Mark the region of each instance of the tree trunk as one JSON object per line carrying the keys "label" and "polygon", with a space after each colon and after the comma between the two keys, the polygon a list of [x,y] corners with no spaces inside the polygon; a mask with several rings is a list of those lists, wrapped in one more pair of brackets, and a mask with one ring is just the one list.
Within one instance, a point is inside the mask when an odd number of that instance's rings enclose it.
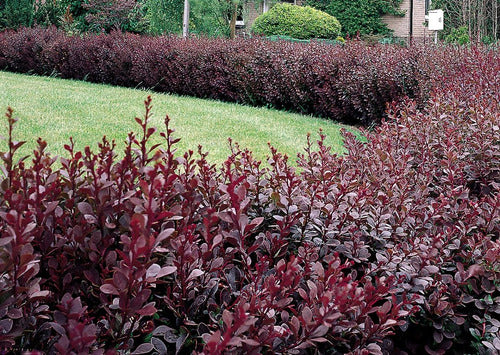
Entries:
{"label": "tree trunk", "polygon": [[238,5],[239,4],[235,3],[232,9],[230,24],[230,38],[233,39],[236,37],[236,23],[237,15]]}
{"label": "tree trunk", "polygon": [[492,0],[492,33],[494,38],[497,39],[500,37],[498,31],[498,4],[497,0]]}
{"label": "tree trunk", "polygon": [[189,34],[189,23],[190,11],[190,7],[189,0],[184,0],[184,4],[183,23],[183,38],[187,38]]}

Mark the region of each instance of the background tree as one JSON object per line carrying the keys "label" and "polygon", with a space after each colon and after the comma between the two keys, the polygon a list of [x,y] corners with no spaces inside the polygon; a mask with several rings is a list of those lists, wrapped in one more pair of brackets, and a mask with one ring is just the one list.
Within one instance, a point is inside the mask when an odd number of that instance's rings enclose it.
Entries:
{"label": "background tree", "polygon": [[191,28],[192,32],[205,34],[211,36],[219,36],[234,37],[236,18],[243,5],[248,0],[191,0],[191,20],[192,18]]}
{"label": "background tree", "polygon": [[[13,28],[35,24],[45,26],[55,25],[71,33],[92,31],[97,32],[108,32],[114,28],[127,31],[157,35],[167,33],[180,33],[182,28],[183,0],[0,0],[0,29],[8,27]],[[249,0],[191,0],[191,12],[190,29],[192,33],[215,37],[234,37],[236,30],[236,20]]]}
{"label": "background tree", "polygon": [[144,12],[148,25],[147,32],[155,35],[167,33],[178,33],[181,31],[182,25],[183,0],[146,0],[144,4]]}
{"label": "background tree", "polygon": [[87,14],[87,9],[84,8],[85,0],[35,0],[34,13],[34,22],[39,25],[46,25],[44,26],[54,25],[65,28],[69,26],[74,27],[80,31],[85,31],[89,28],[85,21],[85,17]]}
{"label": "background tree", "polygon": [[447,36],[461,27],[466,27],[469,38],[475,41],[492,42],[500,38],[500,29],[498,25],[500,20],[500,15],[499,10],[500,4],[500,0],[433,0],[432,3],[433,8],[444,10],[445,22],[445,27],[441,35]]}
{"label": "background tree", "polygon": [[211,36],[224,36],[234,38],[236,31],[236,21],[238,17],[243,15],[248,6],[258,6],[260,0],[255,1],[243,0],[191,0],[191,18],[192,32],[196,33],[200,33]]}
{"label": "background tree", "polygon": [[85,21],[85,16],[87,15],[87,11],[84,7],[85,0],[60,0],[63,10],[65,14],[69,13],[74,22],[75,27],[82,31],[87,31],[87,25]]}
{"label": "background tree", "polygon": [[363,34],[388,34],[390,31],[387,26],[382,20],[382,16],[386,14],[401,15],[405,14],[398,8],[403,0],[351,0],[347,1],[343,0],[305,0],[305,4],[314,7],[327,13],[337,18],[342,26],[342,35],[354,35],[358,33]]}
{"label": "background tree", "polygon": [[55,25],[58,26],[60,25],[61,19],[64,13],[61,5],[59,1],[53,0],[45,1],[39,0],[35,0],[34,4],[33,17],[33,22],[38,25],[45,26]]}
{"label": "background tree", "polygon": [[104,31],[108,32],[113,29],[119,29],[123,31],[138,32],[142,32],[145,30],[146,24],[143,20],[145,15],[142,13],[143,5],[135,0],[88,0],[82,7],[88,11],[85,16],[85,20],[89,25],[89,30],[99,32]]}
{"label": "background tree", "polygon": [[216,37],[225,36],[229,36],[229,32],[222,14],[222,1],[218,0],[191,0],[190,3],[191,8],[190,13],[190,33],[203,34]]}
{"label": "background tree", "polygon": [[[71,29],[71,32],[76,31],[84,32],[89,30],[89,25],[94,25],[89,23],[84,19],[97,4],[96,12],[101,5],[100,2],[87,3],[86,0],[35,0],[34,7],[34,23],[38,25],[45,26],[55,25],[66,30]],[[86,6],[91,6],[91,8],[86,8]]]}

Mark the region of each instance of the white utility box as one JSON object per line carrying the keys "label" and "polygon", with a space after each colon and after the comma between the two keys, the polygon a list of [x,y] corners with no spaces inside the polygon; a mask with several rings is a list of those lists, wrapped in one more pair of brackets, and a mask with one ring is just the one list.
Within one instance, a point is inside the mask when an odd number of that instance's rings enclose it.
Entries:
{"label": "white utility box", "polygon": [[428,13],[428,29],[432,31],[438,31],[443,30],[444,26],[444,15],[443,10],[439,9],[437,10],[430,10]]}

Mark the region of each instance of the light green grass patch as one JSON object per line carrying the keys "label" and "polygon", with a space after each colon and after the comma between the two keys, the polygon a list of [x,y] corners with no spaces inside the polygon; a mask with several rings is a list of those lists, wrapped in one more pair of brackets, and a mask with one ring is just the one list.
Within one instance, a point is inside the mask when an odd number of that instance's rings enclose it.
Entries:
{"label": "light green grass patch", "polygon": [[[307,132],[317,138],[317,133],[321,128],[327,136],[327,144],[332,146],[332,150],[339,153],[343,152],[342,139],[339,129],[350,127],[336,124],[331,121],[264,108],[257,108],[209,100],[155,93],[148,91],[110,86],[77,81],[0,72],[0,110],[5,112],[8,105],[15,109],[15,117],[19,118],[15,132],[15,140],[26,140],[27,144],[21,153],[28,154],[34,149],[37,137],[41,137],[49,143],[48,149],[52,154],[65,155],[63,146],[72,136],[79,150],[88,145],[92,148],[96,148],[103,135],[117,142],[120,151],[129,131],[139,132],[139,127],[133,118],[144,116],[144,101],[150,94],[153,98],[153,114],[151,125],[161,130],[165,129],[163,121],[167,113],[171,119],[171,127],[175,129],[175,136],[181,138],[177,151],[197,150],[198,145],[202,145],[204,150],[209,152],[209,160],[215,163],[220,163],[226,159],[229,153],[228,137],[230,137],[243,148],[249,148],[258,159],[264,160],[269,152],[268,141],[281,152],[294,158],[305,146]],[[4,119],[0,127],[0,135],[5,136],[7,123]],[[157,134],[152,142],[161,142],[161,137]],[[6,148],[3,141],[2,150]]]}

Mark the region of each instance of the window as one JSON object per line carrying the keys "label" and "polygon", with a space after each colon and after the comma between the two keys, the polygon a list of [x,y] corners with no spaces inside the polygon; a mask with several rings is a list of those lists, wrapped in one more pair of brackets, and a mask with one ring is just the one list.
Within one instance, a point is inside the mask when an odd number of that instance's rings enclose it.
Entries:
{"label": "window", "polygon": [[245,23],[242,15],[242,11],[243,10],[239,9],[238,14],[236,20],[235,27],[238,29],[244,28],[245,27]]}

